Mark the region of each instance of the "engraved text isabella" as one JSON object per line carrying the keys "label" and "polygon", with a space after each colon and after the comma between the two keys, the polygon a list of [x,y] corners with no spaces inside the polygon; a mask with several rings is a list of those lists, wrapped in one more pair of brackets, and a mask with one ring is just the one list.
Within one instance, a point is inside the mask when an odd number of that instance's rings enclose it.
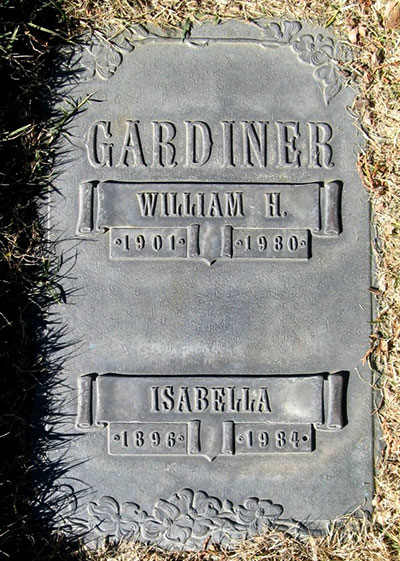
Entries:
{"label": "engraved text isabella", "polygon": [[255,388],[230,386],[226,387],[220,386],[216,387],[194,386],[179,386],[167,385],[165,386],[154,386],[150,388],[150,399],[151,411],[162,413],[175,412],[190,413],[194,412],[198,413],[207,411],[215,413],[252,412],[267,413],[271,412],[270,402],[268,388],[264,387]]}

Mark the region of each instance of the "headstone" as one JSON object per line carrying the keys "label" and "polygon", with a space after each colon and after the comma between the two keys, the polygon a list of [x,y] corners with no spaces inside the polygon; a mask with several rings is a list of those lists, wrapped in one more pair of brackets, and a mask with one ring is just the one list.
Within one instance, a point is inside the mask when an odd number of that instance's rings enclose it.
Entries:
{"label": "headstone", "polygon": [[50,206],[50,236],[59,259],[63,300],[52,305],[49,328],[56,346],[48,357],[60,366],[49,391],[55,409],[49,420],[48,459],[54,470],[45,504],[56,527],[93,543],[102,538],[139,540],[169,548],[201,548],[212,542],[230,545],[273,526],[290,531],[323,531],[331,521],[358,508],[369,510],[373,488],[373,427],[370,370],[360,362],[368,347],[371,320],[369,216],[368,203],[357,172],[358,132],[349,111],[355,93],[344,84],[337,61],[350,54],[324,30],[295,21],[267,22],[198,25],[186,38],[138,26],[113,37],[94,35],[65,53],[55,93],[62,107],[80,107],[71,115],[58,150],[55,187]]}

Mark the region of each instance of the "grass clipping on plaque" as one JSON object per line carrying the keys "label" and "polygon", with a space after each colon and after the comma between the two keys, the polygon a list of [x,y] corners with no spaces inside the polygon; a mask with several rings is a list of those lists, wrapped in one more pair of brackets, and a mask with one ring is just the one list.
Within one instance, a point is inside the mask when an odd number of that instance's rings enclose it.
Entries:
{"label": "grass clipping on plaque", "polygon": [[[29,556],[33,561],[50,559],[92,561],[195,561],[199,560],[264,561],[387,561],[400,558],[400,286],[400,47],[400,0],[362,0],[330,2],[326,0],[207,1],[139,0],[52,0],[39,6],[32,0],[6,1],[0,7],[9,9],[0,27],[0,65],[18,85],[17,102],[11,96],[2,100],[2,127],[0,147],[4,161],[8,160],[0,175],[1,197],[7,200],[1,216],[1,267],[7,282],[1,289],[0,314],[3,335],[11,329],[16,334],[7,340],[10,349],[1,356],[11,364],[10,380],[2,393],[13,406],[1,419],[5,434],[14,437],[14,451],[19,461],[6,461],[3,476],[9,496],[1,508],[13,507],[13,515],[0,538],[0,553],[4,542],[13,546],[17,556],[22,554],[22,547],[29,545]],[[38,231],[33,220],[32,199],[52,181],[48,174],[52,142],[60,130],[36,118],[37,112],[29,101],[42,86],[39,75],[51,50],[70,36],[89,29],[113,29],[136,23],[175,27],[185,34],[195,22],[236,18],[248,20],[262,17],[308,20],[328,28],[352,46],[355,54],[354,61],[342,68],[345,79],[356,84],[359,94],[352,108],[366,139],[365,151],[359,156],[359,170],[372,204],[374,227],[372,246],[377,265],[377,275],[370,289],[377,301],[377,316],[372,326],[371,346],[365,357],[378,372],[382,398],[377,407],[384,445],[377,467],[375,506],[371,521],[350,516],[334,524],[326,536],[298,540],[273,529],[228,551],[209,544],[199,553],[167,553],[153,547],[124,543],[105,547],[95,552],[78,545],[66,545],[62,538],[38,537],[31,529],[30,516],[23,506],[24,475],[30,468],[24,455],[27,423],[22,420],[28,409],[24,395],[33,381],[30,362],[25,358],[29,345],[24,322],[24,309],[34,296],[38,275],[31,273],[39,263],[42,271],[42,282],[50,284],[47,262],[39,247]],[[14,108],[22,100],[21,108]]]}

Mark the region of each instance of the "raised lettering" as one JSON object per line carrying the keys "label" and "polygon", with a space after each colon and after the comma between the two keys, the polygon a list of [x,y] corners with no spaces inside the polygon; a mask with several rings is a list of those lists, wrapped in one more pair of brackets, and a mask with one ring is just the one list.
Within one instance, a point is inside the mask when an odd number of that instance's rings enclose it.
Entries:
{"label": "raised lettering", "polygon": [[234,167],[235,165],[233,154],[233,131],[234,121],[222,121],[221,124],[222,128],[223,150],[223,156],[222,167]]}
{"label": "raised lettering", "polygon": [[111,167],[113,163],[112,160],[112,151],[113,143],[105,142],[104,139],[108,140],[112,138],[111,129],[111,121],[97,121],[91,125],[89,129],[87,144],[87,153],[89,162],[94,168]]}
{"label": "raised lettering", "polygon": [[311,122],[307,123],[309,130],[309,168],[324,168],[328,169],[333,167],[332,157],[333,153],[332,148],[327,142],[331,140],[333,133],[332,128],[327,123],[319,122]]}
{"label": "raised lettering", "polygon": [[258,398],[256,405],[255,410],[259,412],[271,412],[271,409],[269,399],[268,390],[265,386],[265,388],[260,388]]}
{"label": "raised lettering", "polygon": [[277,134],[277,167],[283,167],[298,168],[300,165],[300,152],[296,147],[296,140],[300,137],[299,128],[299,122],[289,121],[287,122],[276,122]]}
{"label": "raised lettering", "polygon": [[265,193],[265,217],[270,218],[281,217],[280,193],[279,192],[275,193]]}
{"label": "raised lettering", "polygon": [[154,192],[145,192],[143,193],[137,193],[137,196],[140,208],[141,214],[143,216],[154,216],[157,202],[158,198],[158,193]]}
{"label": "raised lettering", "polygon": [[191,407],[190,400],[187,387],[180,387],[179,390],[177,398],[177,405],[178,411],[183,412],[191,412]]}
{"label": "raised lettering", "polygon": [[229,192],[225,194],[225,199],[226,203],[225,216],[230,217],[238,217],[236,216],[244,217],[243,196],[242,192]]}
{"label": "raised lettering", "polygon": [[218,193],[211,193],[210,196],[209,204],[208,208],[207,215],[211,217],[221,217],[223,216],[222,211],[219,195]]}
{"label": "raised lettering", "polygon": [[186,131],[186,161],[185,163],[186,167],[190,167],[203,166],[210,158],[213,144],[210,127],[205,122],[195,121],[185,121]]}
{"label": "raised lettering", "polygon": [[173,386],[166,386],[163,388],[161,388],[160,396],[161,400],[162,407],[164,411],[172,411],[174,407],[174,402],[173,395],[174,393]]}
{"label": "raised lettering", "polygon": [[165,386],[160,388],[153,385],[150,389],[150,404],[152,412],[161,413],[171,412],[180,413],[201,413],[207,411],[214,413],[229,413],[248,412],[270,413],[271,411],[268,389],[265,387],[257,388],[241,387],[237,388],[233,386],[224,387],[222,386],[205,387],[199,386]]}
{"label": "raised lettering", "polygon": [[243,152],[242,167],[253,167],[256,162],[259,167],[267,167],[267,126],[268,122],[262,121],[252,122],[254,121],[241,121],[243,140]]}
{"label": "raised lettering", "polygon": [[[179,165],[188,168],[196,168],[210,164],[215,150],[220,160],[213,163],[223,168],[233,168],[239,164],[245,168],[264,168],[271,166],[294,169],[304,166],[310,169],[324,168],[329,169],[333,167],[333,150],[330,143],[333,133],[332,127],[326,122],[301,122],[293,120],[277,121],[250,121],[246,120],[234,121],[221,121],[220,135],[207,121],[194,121],[186,120],[180,123],[154,120],[150,122],[152,129],[147,133],[143,127],[149,127],[150,123],[142,124],[139,120],[127,119],[123,138],[114,139],[113,130],[120,130],[119,124],[114,127],[112,121],[100,120],[93,123],[88,130],[86,147],[89,163],[96,168],[108,167],[129,168],[144,167],[151,163],[151,167],[172,168]],[[308,151],[299,148],[301,137],[305,137],[302,146],[308,143]],[[150,136],[152,140],[152,155],[145,143]],[[274,128],[276,134],[269,135],[269,122]],[[189,215],[186,210],[181,215]],[[220,144],[216,150],[216,142]]]}
{"label": "raised lettering", "polygon": [[194,389],[195,403],[195,408],[196,412],[201,412],[207,409],[209,405],[209,402],[207,398],[208,396],[208,392],[207,388],[203,387],[195,387]]}
{"label": "raised lettering", "polygon": [[128,121],[126,123],[126,132],[124,141],[119,162],[118,161],[117,167],[133,167],[146,166],[143,153],[142,144],[140,137],[138,125],[139,121]]}
{"label": "raised lettering", "polygon": [[153,160],[152,167],[156,167],[158,166],[170,168],[174,167],[178,164],[175,160],[176,149],[172,142],[176,135],[176,128],[174,124],[170,122],[160,121],[152,121],[153,133]]}
{"label": "raised lettering", "polygon": [[151,390],[151,411],[158,412],[160,411],[159,406],[159,399],[158,392],[159,388],[156,386],[150,388]]}
{"label": "raised lettering", "polygon": [[212,405],[212,410],[216,412],[223,412],[225,409],[225,403],[224,399],[225,393],[225,389],[222,387],[214,387],[216,388],[211,388],[212,401],[213,407]]}

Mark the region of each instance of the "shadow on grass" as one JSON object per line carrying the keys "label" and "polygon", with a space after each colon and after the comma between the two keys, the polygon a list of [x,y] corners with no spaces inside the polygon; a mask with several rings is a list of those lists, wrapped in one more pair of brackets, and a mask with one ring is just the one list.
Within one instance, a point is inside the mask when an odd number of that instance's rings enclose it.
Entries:
{"label": "shadow on grass", "polygon": [[[56,467],[47,465],[45,446],[50,445],[55,450],[64,444],[62,432],[53,435],[46,427],[46,415],[52,413],[54,387],[62,361],[80,345],[71,340],[67,328],[57,323],[57,318],[46,317],[49,301],[68,298],[61,288],[58,263],[52,262],[50,247],[46,246],[45,215],[38,210],[38,201],[45,203],[46,194],[51,188],[51,172],[53,164],[53,141],[57,132],[49,130],[48,118],[55,118],[48,101],[52,85],[50,69],[58,47],[64,43],[63,38],[72,36],[74,29],[63,12],[61,1],[39,2],[35,0],[5,0],[0,7],[0,162],[0,336],[2,372],[0,378],[1,409],[0,422],[4,454],[0,469],[3,497],[0,506],[1,529],[0,534],[0,553],[9,559],[52,560],[87,559],[77,541],[51,534],[45,521],[57,515],[58,501],[49,502],[47,512],[34,512],[32,503],[40,504],[53,482],[64,470],[62,456]],[[73,264],[72,254],[64,265],[67,275]],[[68,399],[69,388],[64,388],[64,398]],[[52,364],[46,359],[52,355]],[[63,391],[58,385],[57,394]]]}

